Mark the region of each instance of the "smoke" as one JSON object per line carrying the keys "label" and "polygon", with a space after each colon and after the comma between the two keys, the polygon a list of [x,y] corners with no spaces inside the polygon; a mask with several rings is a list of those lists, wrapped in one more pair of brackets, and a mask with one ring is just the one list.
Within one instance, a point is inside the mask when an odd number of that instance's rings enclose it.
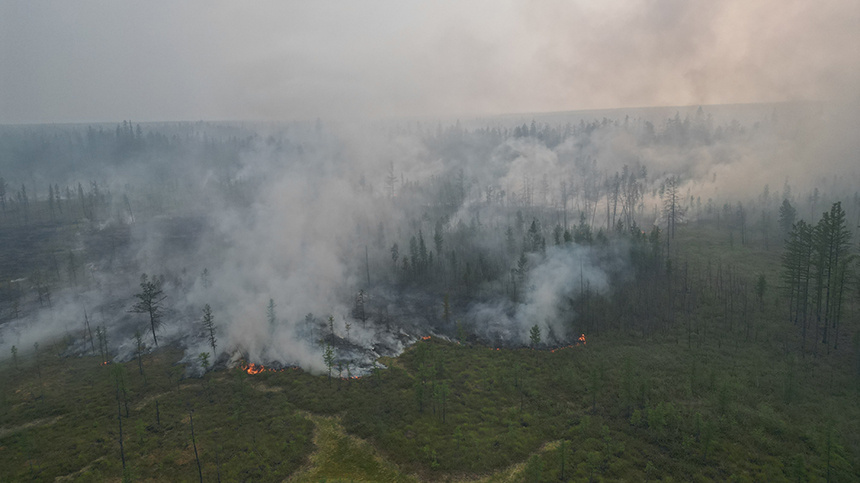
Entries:
{"label": "smoke", "polygon": [[526,345],[530,343],[530,330],[536,325],[541,331],[543,342],[555,345],[574,340],[582,326],[577,320],[579,316],[572,309],[574,298],[586,293],[606,295],[610,289],[610,280],[624,280],[629,276],[628,257],[625,243],[616,240],[610,247],[574,246],[554,246],[547,249],[546,254],[531,254],[529,263],[534,264],[525,279],[520,302],[499,299],[488,302],[475,303],[469,308],[467,317],[484,339],[491,341]]}
{"label": "smoke", "polygon": [[131,118],[144,121],[166,120],[365,118],[400,116],[459,116],[645,106],[672,106],[808,100],[856,101],[860,76],[858,25],[860,10],[854,0],[837,0],[813,3],[801,0],[725,1],[648,0],[589,2],[554,1],[534,2],[511,1],[435,2],[429,5],[387,1],[336,4],[257,2],[252,10],[224,1],[145,4],[109,4],[87,1],[65,4],[3,3],[0,18],[6,20],[0,34],[0,63],[17,67],[2,71],[4,89],[0,96],[0,122],[79,122]]}
{"label": "smoke", "polygon": [[[76,257],[89,263],[71,283],[64,252],[58,267],[41,267],[41,277],[57,272],[50,304],[35,300],[39,281],[35,273],[15,285],[24,294],[17,319],[8,302],[2,307],[5,322],[0,327],[0,351],[8,355],[12,344],[27,351],[34,342],[66,337],[72,340],[68,353],[92,352],[94,344],[84,332],[84,311],[92,328],[105,326],[112,357],[125,361],[135,355],[134,331],[142,331],[147,351],[154,348],[146,316],[130,312],[142,273],[163,278],[165,313],[159,344],[180,344],[192,366],[200,353],[211,351],[201,325],[203,305],[210,304],[218,330],[216,362],[233,364],[239,357],[255,363],[299,366],[315,372],[324,371],[322,352],[326,344],[334,345],[339,360],[363,371],[380,355],[395,355],[416,338],[431,333],[453,337],[458,323],[483,341],[527,345],[531,327],[539,326],[545,343],[562,345],[578,336],[584,322],[575,298],[610,292],[614,282],[629,280],[628,247],[618,239],[596,246],[555,246],[556,226],[572,230],[581,217],[596,231],[611,232],[607,185],[615,173],[647,167],[642,203],[634,207],[640,227],[659,221],[659,186],[666,175],[681,175],[684,202],[695,196],[717,203],[753,199],[767,183],[776,192],[788,178],[795,193],[820,185],[805,173],[813,160],[826,178],[838,173],[840,184],[851,184],[858,110],[817,103],[675,109],[612,111],[536,116],[536,132],[531,133],[531,119],[516,117],[449,125],[430,123],[303,123],[219,126],[200,124],[183,132],[189,148],[178,148],[168,162],[144,163],[158,156],[157,150],[138,153],[123,163],[114,163],[102,188],[114,195],[100,222],[67,234]],[[547,245],[546,250],[523,249],[527,228],[534,219]],[[219,142],[235,151],[235,159],[207,147]],[[516,259],[526,251],[526,265],[521,273]],[[270,299],[274,305],[274,321],[266,314]],[[392,245],[399,245],[399,258],[392,258]],[[85,172],[99,172],[97,160]],[[424,242],[427,259],[421,253],[418,237]],[[246,135],[234,145],[223,141]],[[441,234],[441,252],[436,245],[435,234]]]}

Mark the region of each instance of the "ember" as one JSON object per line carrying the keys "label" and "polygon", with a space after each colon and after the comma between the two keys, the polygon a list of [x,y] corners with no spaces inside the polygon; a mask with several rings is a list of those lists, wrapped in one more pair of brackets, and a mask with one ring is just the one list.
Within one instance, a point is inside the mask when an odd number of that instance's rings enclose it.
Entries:
{"label": "ember", "polygon": [[[283,372],[287,369],[283,368],[279,369],[269,368],[265,367],[264,365],[251,363],[246,363],[242,362],[238,367],[240,369],[252,375],[257,374],[264,372]],[[298,370],[299,368],[293,367],[294,370]]]}
{"label": "ember", "polygon": [[266,370],[266,368],[265,367],[261,365],[257,365],[253,363],[251,363],[246,366],[242,368],[249,374],[257,374],[262,372]]}
{"label": "ember", "polygon": [[566,346],[553,349],[549,352],[555,353],[554,352],[564,349],[576,347],[582,345],[582,346],[586,345],[586,338],[584,334],[581,334],[576,343],[571,345]]}

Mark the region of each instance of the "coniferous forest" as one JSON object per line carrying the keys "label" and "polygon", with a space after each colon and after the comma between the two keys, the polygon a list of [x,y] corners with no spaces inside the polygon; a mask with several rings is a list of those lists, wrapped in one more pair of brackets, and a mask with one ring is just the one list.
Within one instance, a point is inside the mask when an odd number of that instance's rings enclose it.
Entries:
{"label": "coniferous forest", "polygon": [[[787,156],[774,168],[775,152],[787,153],[824,104],[773,104],[567,113],[522,119],[493,117],[451,122],[379,122],[360,129],[339,122],[247,123],[144,123],[0,127],[3,277],[0,289],[0,478],[4,480],[340,481],[479,480],[483,481],[634,480],[853,481],[860,472],[859,408],[860,366],[857,174],[849,171],[801,177],[807,159]],[[819,117],[815,129],[841,131],[843,119]],[[816,152],[830,166],[839,161],[831,151]],[[737,168],[759,166],[739,176]]]}
{"label": "coniferous forest", "polygon": [[0,482],[46,482],[854,482],[860,480],[860,7],[856,0],[434,1],[373,0],[360,2],[0,0]]}

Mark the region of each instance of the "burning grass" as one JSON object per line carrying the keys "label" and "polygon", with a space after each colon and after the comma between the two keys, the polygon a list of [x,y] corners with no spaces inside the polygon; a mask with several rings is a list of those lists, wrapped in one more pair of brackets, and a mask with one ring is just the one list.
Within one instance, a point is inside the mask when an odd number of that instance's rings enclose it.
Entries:
{"label": "burning grass", "polygon": [[265,372],[284,372],[289,369],[297,371],[302,369],[294,366],[276,368],[278,367],[267,367],[261,364],[249,363],[241,361],[236,367],[240,370],[245,372],[250,375],[259,374]]}

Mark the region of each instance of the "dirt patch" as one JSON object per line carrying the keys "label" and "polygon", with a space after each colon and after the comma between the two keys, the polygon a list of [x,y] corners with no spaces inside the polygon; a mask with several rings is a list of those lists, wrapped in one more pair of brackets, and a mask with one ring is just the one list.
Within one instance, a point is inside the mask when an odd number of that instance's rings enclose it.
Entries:
{"label": "dirt patch", "polygon": [[59,416],[51,418],[45,418],[34,420],[18,426],[10,428],[0,428],[0,438],[3,438],[29,428],[40,426],[46,426],[54,424],[62,418],[62,416]]}
{"label": "dirt patch", "polygon": [[101,456],[84,467],[74,472],[67,475],[55,477],[55,482],[70,481],[76,481],[81,474],[88,470],[97,462],[106,458],[105,456]]}
{"label": "dirt patch", "polygon": [[155,400],[164,396],[169,393],[166,392],[146,397],[133,407],[135,411],[139,411],[149,404],[154,402]]}
{"label": "dirt patch", "polygon": [[284,388],[279,386],[275,387],[271,387],[263,384],[254,384],[253,386],[255,390],[262,392],[273,393],[278,393],[283,392]]}
{"label": "dirt patch", "polygon": [[[304,465],[296,471],[288,481],[292,482],[331,481],[379,481],[410,482],[423,481],[420,476],[403,472],[396,464],[383,457],[381,452],[370,442],[346,432],[337,416],[322,416],[303,411],[299,412],[314,424],[313,441],[315,448]],[[452,474],[442,475],[446,480],[461,483],[497,483],[522,481],[524,471],[529,457],[522,461],[490,474]],[[351,457],[374,461],[368,468],[360,469],[353,467],[339,471],[334,467],[343,466],[343,460]],[[532,454],[541,454],[557,449],[561,441],[549,441]]]}
{"label": "dirt patch", "polygon": [[[512,465],[489,475],[462,475],[458,478],[454,477],[451,481],[458,483],[489,483],[518,482],[523,481],[523,474],[530,456],[523,461]],[[544,444],[533,454],[541,454],[558,448],[561,441],[552,441]]]}
{"label": "dirt patch", "polygon": [[295,472],[288,481],[295,482],[336,481],[374,481],[413,482],[419,480],[414,476],[406,475],[393,463],[383,458],[375,447],[367,441],[347,433],[342,426],[338,417],[315,415],[302,411],[302,415],[315,424],[313,442],[316,449],[308,458],[308,462]]}

